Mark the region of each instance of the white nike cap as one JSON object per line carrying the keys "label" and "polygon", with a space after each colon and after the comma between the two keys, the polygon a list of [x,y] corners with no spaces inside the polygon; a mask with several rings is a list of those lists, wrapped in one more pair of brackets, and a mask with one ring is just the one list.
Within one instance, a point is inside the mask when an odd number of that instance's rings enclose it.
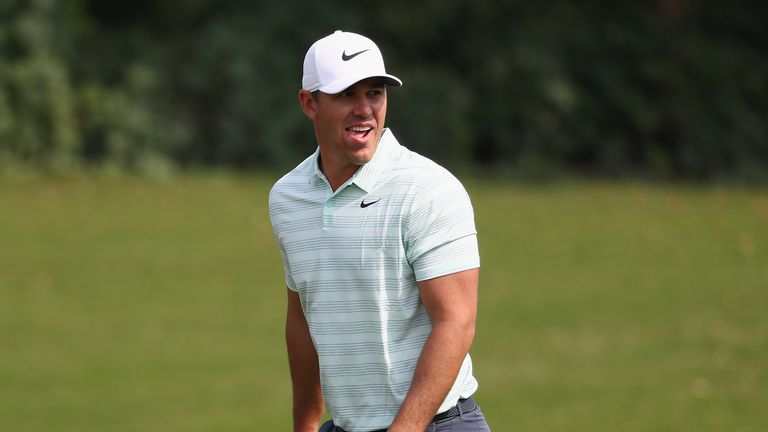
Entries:
{"label": "white nike cap", "polygon": [[328,94],[336,94],[364,79],[375,77],[381,77],[385,79],[387,84],[398,87],[402,85],[402,81],[396,77],[386,73],[382,55],[376,44],[367,37],[357,34],[338,30],[332,34],[317,41],[310,47],[306,54],[303,65],[302,89],[312,92],[318,90]]}

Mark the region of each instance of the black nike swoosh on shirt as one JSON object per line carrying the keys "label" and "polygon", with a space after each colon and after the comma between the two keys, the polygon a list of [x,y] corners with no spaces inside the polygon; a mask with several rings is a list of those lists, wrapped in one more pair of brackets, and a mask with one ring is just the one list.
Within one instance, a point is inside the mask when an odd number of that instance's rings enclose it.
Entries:
{"label": "black nike swoosh on shirt", "polygon": [[377,200],[367,203],[366,204],[364,198],[360,205],[361,208],[365,208],[378,202],[382,199],[381,198]]}
{"label": "black nike swoosh on shirt", "polygon": [[366,49],[349,55],[347,55],[345,51],[342,54],[342,60],[344,61],[348,61],[361,54],[365,52],[370,50],[371,49]]}

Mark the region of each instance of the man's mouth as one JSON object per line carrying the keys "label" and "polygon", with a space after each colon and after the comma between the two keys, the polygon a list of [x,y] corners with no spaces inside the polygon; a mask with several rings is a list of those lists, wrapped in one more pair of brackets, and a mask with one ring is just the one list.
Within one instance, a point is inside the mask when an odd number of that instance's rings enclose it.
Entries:
{"label": "man's mouth", "polygon": [[369,126],[353,126],[346,129],[349,132],[354,136],[362,139],[366,138],[369,133],[373,130],[373,127]]}

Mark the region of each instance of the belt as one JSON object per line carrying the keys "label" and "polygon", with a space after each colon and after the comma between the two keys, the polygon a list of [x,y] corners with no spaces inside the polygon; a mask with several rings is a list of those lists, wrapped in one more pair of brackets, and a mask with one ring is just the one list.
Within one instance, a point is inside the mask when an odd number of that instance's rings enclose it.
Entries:
{"label": "belt", "polygon": [[[477,406],[471,395],[468,399],[460,399],[456,405],[444,412],[435,415],[431,421],[431,423],[435,423],[453,418],[465,413],[473,411]],[[345,432],[341,427],[336,426],[336,431]],[[386,432],[386,428],[381,430],[372,432]]]}
{"label": "belt", "polygon": [[460,399],[457,404],[448,410],[444,412],[438,414],[432,419],[432,423],[434,423],[449,419],[474,410],[477,406],[471,395],[468,399]]}

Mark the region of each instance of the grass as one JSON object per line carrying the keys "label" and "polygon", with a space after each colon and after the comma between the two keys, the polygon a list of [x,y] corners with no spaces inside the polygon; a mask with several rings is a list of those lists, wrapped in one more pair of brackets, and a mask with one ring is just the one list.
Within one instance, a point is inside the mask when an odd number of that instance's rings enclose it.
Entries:
{"label": "grass", "polygon": [[[768,192],[764,189],[608,184],[508,185],[468,181],[476,209],[482,257],[479,327],[473,354],[480,387],[477,397],[495,431],[759,431],[768,423]],[[233,431],[290,429],[290,387],[282,335],[284,296],[282,269],[273,241],[264,201],[273,178],[220,175],[196,175],[165,182],[138,179],[34,180],[0,182],[0,431]]]}

